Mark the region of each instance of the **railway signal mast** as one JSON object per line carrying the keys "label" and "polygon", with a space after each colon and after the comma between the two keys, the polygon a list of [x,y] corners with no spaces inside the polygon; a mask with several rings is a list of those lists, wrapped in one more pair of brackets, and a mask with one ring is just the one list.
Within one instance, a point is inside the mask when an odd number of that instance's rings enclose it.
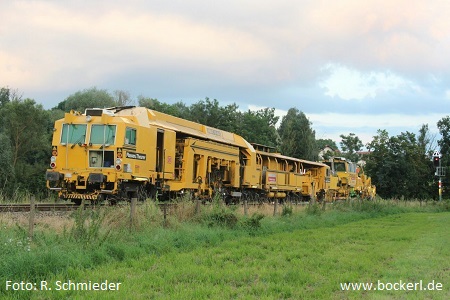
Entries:
{"label": "railway signal mast", "polygon": [[435,176],[438,176],[439,178],[438,189],[439,187],[439,201],[442,201],[442,177],[445,177],[445,168],[441,166],[441,161],[442,155],[439,151],[435,151],[433,154],[433,163],[436,168]]}

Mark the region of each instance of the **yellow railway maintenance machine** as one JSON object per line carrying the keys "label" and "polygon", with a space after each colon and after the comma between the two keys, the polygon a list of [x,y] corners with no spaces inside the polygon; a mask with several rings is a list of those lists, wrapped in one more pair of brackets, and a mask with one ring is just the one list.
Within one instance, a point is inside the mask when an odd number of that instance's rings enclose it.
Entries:
{"label": "yellow railway maintenance machine", "polygon": [[327,188],[326,182],[326,178],[329,168],[328,166],[322,163],[309,161],[286,156],[276,153],[275,148],[257,144],[252,144],[256,152],[256,171],[259,177],[258,186],[262,192],[262,198],[266,197],[270,201],[271,198],[280,198],[281,201],[307,201],[312,198],[320,200],[325,196],[325,192]]}
{"label": "yellow railway maintenance machine", "polygon": [[237,201],[243,197],[251,199],[263,199],[278,198],[282,199],[320,197],[325,195],[328,183],[326,177],[329,167],[325,164],[292,158],[276,153],[267,147],[259,145],[252,145],[238,135],[141,107],[116,107],[107,109],[87,109],[84,114],[72,111],[65,114],[64,118],[55,122],[50,167],[46,173],[47,186],[51,190],[57,191],[60,198],[79,203],[84,199],[95,201],[107,199],[112,202],[133,197],[144,199],[148,197],[173,197],[190,192],[194,197],[209,199],[216,193],[221,193],[226,201]]}
{"label": "yellow railway maintenance machine", "polygon": [[[76,203],[84,199],[97,201],[107,198],[113,201],[126,198],[192,191],[198,196],[210,196],[213,187],[221,186],[238,190],[240,183],[240,161],[250,161],[255,154],[253,149],[244,139],[237,135],[140,107],[119,107],[107,109],[87,109],[84,115],[73,111],[66,113],[64,118],[55,122],[50,168],[46,173],[48,188],[59,192],[59,196],[64,199],[70,199]],[[256,184],[256,177],[248,172],[243,180],[249,185]]]}
{"label": "yellow railway maintenance machine", "polygon": [[342,157],[333,157],[328,160],[323,162],[330,167],[330,171],[331,173],[328,180],[327,192],[326,197],[327,201],[342,200],[351,197],[359,196],[363,198],[374,199],[376,192],[376,188],[371,182],[371,178],[365,175],[357,164],[349,161]]}

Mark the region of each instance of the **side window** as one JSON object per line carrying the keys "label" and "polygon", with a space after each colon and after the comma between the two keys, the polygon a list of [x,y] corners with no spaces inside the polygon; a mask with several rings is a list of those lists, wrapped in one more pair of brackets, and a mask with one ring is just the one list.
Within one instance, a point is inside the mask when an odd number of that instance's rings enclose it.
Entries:
{"label": "side window", "polygon": [[125,140],[125,144],[132,145],[136,146],[136,129],[127,127],[126,129]]}

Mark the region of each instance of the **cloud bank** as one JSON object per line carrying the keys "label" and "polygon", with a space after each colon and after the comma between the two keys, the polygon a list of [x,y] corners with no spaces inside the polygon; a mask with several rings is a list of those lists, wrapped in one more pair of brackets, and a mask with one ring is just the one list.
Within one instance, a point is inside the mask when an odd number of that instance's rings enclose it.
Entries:
{"label": "cloud bank", "polygon": [[[236,102],[243,110],[252,105],[274,107],[284,112],[293,106],[305,112],[317,126],[328,128],[327,132],[350,129],[358,134],[374,135],[377,129],[389,126],[396,131],[416,130],[418,120],[429,120],[434,124],[445,115],[444,107],[449,106],[450,62],[450,22],[447,13],[450,9],[450,1],[351,1],[311,1],[307,0],[251,1],[169,1],[117,0],[86,3],[72,0],[52,1],[4,1],[0,5],[0,85],[18,89],[49,109],[76,91],[94,86],[110,90],[120,89],[129,91],[133,97],[143,95],[171,103],[182,100],[188,104],[207,97],[218,99],[222,103]],[[345,128],[342,120],[358,119],[363,121]],[[392,125],[392,119],[404,120],[400,124]]]}

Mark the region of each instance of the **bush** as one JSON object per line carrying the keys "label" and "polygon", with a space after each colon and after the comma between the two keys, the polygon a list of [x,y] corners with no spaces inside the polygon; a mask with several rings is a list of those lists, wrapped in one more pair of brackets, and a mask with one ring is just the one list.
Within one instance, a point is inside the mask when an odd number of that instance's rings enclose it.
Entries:
{"label": "bush", "polygon": [[288,205],[284,205],[281,213],[281,216],[291,216],[293,214],[293,210],[292,206]]}
{"label": "bush", "polygon": [[253,234],[261,228],[261,221],[264,217],[264,215],[260,213],[254,213],[251,217],[242,219],[240,225],[243,229],[247,230],[250,234]]}
{"label": "bush", "polygon": [[206,213],[202,216],[202,220],[210,227],[218,226],[230,228],[235,228],[236,224],[238,223],[238,219],[235,213],[229,209],[225,208],[221,207],[223,208],[214,208],[211,212],[207,213]]}
{"label": "bush", "polygon": [[307,210],[305,210],[308,215],[321,215],[323,211],[320,205],[316,202],[315,201],[312,205],[311,202],[306,209]]}
{"label": "bush", "polygon": [[100,245],[106,238],[109,233],[108,231],[104,236],[100,235],[102,224],[105,218],[105,213],[103,213],[99,210],[92,209],[88,210],[84,210],[83,204],[73,213],[74,221],[74,225],[70,232],[70,238],[82,245],[86,246]]}

